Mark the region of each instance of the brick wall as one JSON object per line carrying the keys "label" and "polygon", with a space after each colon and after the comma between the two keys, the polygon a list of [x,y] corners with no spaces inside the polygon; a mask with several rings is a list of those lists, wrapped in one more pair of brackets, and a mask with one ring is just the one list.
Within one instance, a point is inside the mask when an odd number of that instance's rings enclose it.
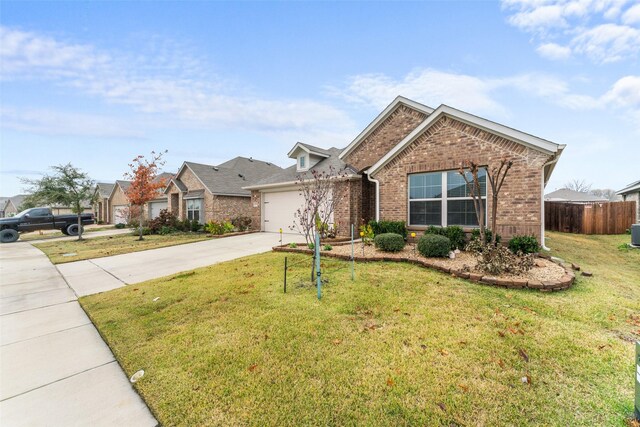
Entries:
{"label": "brick wall", "polygon": [[230,220],[239,216],[252,216],[251,203],[251,197],[246,197],[226,196],[214,195],[212,199],[212,211],[207,211],[205,217],[207,221],[212,220],[219,221]]}
{"label": "brick wall", "polygon": [[253,190],[251,193],[250,205],[249,208],[250,216],[252,220],[251,225],[251,231],[261,231],[262,225],[261,219],[262,199],[260,191]]}
{"label": "brick wall", "polygon": [[338,236],[342,237],[346,237],[350,236],[350,230],[351,224],[355,224],[356,231],[362,222],[362,202],[363,198],[362,181],[358,179],[347,181],[341,181],[337,183],[334,189],[334,197],[338,197],[334,212],[334,224],[337,226]]}
{"label": "brick wall", "polygon": [[117,184],[109,200],[110,217],[112,220],[115,218],[114,207],[116,206],[129,205],[129,201],[126,195],[120,186]]}
{"label": "brick wall", "polygon": [[[515,234],[532,234],[540,238],[541,226],[541,177],[543,164],[547,161],[549,156],[519,144],[444,116],[427,130],[373,177],[380,181],[380,219],[391,220],[407,220],[408,192],[408,175],[414,173],[453,170],[458,169],[462,160],[474,161],[489,168],[505,156],[514,162],[500,193],[497,224],[497,231],[506,239]],[[489,205],[487,211],[489,217],[491,210],[491,191],[487,183]]]}
{"label": "brick wall", "polygon": [[386,154],[422,122],[426,118],[426,114],[400,104],[387,118],[374,129],[372,133],[355,148],[344,160],[358,170],[362,170],[371,166]]}

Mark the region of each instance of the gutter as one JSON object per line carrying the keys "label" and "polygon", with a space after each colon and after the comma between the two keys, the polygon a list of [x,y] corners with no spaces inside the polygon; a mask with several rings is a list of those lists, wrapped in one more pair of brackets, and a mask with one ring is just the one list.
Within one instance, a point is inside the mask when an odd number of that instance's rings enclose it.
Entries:
{"label": "gutter", "polygon": [[369,175],[368,171],[365,171],[366,174],[369,181],[374,183],[375,184],[376,192],[376,197],[375,218],[378,223],[379,221],[379,216],[380,190],[379,181],[375,179],[374,179]]}
{"label": "gutter", "polygon": [[[294,181],[290,181],[273,183],[269,184],[259,185],[253,185],[242,187],[241,188],[245,190],[259,190],[290,186],[300,184],[299,179]],[[363,176],[356,174],[351,174],[345,176],[338,179],[338,181],[349,180],[357,179]],[[313,178],[303,179],[303,182],[308,182],[313,181]]]}
{"label": "gutter", "polygon": [[544,198],[545,182],[545,169],[555,163],[559,160],[559,153],[563,153],[561,151],[555,155],[553,159],[546,163],[542,165],[541,184],[541,240],[540,244],[542,249],[546,251],[552,250],[545,245],[545,202]]}

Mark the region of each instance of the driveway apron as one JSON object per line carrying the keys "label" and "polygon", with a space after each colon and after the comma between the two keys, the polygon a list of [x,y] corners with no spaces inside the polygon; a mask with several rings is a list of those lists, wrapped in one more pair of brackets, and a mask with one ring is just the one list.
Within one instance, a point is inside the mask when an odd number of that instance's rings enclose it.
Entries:
{"label": "driveway apron", "polygon": [[87,426],[112,426],[116,425],[139,426],[156,426],[157,422],[143,401],[133,388],[112,353],[78,303],[76,294],[69,286],[43,253],[29,244],[19,243],[0,245],[0,426]]}

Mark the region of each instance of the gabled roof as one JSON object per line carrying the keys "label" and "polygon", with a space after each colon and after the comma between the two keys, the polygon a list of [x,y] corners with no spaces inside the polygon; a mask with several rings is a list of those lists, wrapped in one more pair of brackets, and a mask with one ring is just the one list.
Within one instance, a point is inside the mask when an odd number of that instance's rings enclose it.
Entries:
{"label": "gabled roof", "polygon": [[108,198],[111,199],[111,198],[115,192],[118,187],[122,189],[122,190],[126,195],[126,190],[130,187],[131,183],[130,181],[120,180],[116,180],[112,190]]}
{"label": "gabled roof", "polygon": [[295,146],[292,148],[288,154],[288,157],[292,157],[296,150],[301,149],[308,153],[313,154],[320,157],[325,157],[325,158],[330,156],[330,152],[328,150],[308,144],[300,142],[297,142]]}
{"label": "gabled roof", "polygon": [[339,157],[342,159],[346,156],[371,134],[372,131],[381,123],[389,117],[396,109],[399,105],[403,105],[418,111],[428,116],[434,111],[432,108],[409,99],[402,96],[397,96],[359,135],[342,151]]}
{"label": "gabled roof", "polygon": [[113,190],[115,183],[97,183],[96,186],[96,190],[102,198],[108,198]]}
{"label": "gabled roof", "polygon": [[[217,166],[203,164],[192,162],[184,162],[176,177],[178,177],[185,168],[189,168],[196,177],[208,191],[215,195],[244,196],[250,196],[250,191],[244,189],[245,186],[254,184],[259,181],[282,171],[282,168],[269,162],[243,157],[237,157]],[[175,178],[173,181],[182,192],[190,190],[182,183],[178,183],[180,179]]]}
{"label": "gabled roof", "polygon": [[565,188],[551,192],[545,195],[544,198],[545,201],[560,201],[583,202],[607,202],[608,199],[600,196],[596,196],[588,193],[580,192],[572,190]]}
{"label": "gabled roof", "polygon": [[7,201],[5,206],[9,204],[10,202],[14,207],[15,209],[19,211],[22,204],[24,200],[28,195],[26,194],[20,194],[8,198],[9,200]]}
{"label": "gabled roof", "polygon": [[390,161],[432,125],[436,123],[441,117],[446,116],[492,133],[550,155],[561,153],[565,146],[551,142],[500,124],[442,104],[408,135],[393,148],[366,172],[370,176],[374,174]]}
{"label": "gabled roof", "polygon": [[358,172],[339,158],[339,154],[343,150],[333,147],[325,151],[330,155],[321,160],[307,171],[303,172],[298,172],[295,164],[283,170],[279,173],[271,176],[260,181],[255,184],[244,187],[246,190],[274,187],[295,184],[301,178],[311,178],[313,171],[330,173],[330,171],[339,172],[344,172],[349,176],[358,176]]}
{"label": "gabled roof", "polygon": [[621,190],[620,190],[615,194],[620,195],[627,194],[632,192],[636,192],[640,191],[640,180],[633,182]]}

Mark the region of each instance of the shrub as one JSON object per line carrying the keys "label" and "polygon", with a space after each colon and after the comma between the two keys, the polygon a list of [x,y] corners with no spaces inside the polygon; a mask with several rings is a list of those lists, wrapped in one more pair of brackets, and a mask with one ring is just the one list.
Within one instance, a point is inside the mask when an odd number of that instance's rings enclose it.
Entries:
{"label": "shrub", "polygon": [[[144,227],[144,225],[142,229],[142,234],[145,235],[149,235],[153,234],[152,230],[148,227]],[[139,228],[135,228],[137,229],[133,229],[131,233],[134,236],[139,236],[140,233]]]}
{"label": "shrub", "polygon": [[371,227],[375,236],[386,233],[393,233],[398,234],[405,238],[407,237],[407,230],[405,221],[387,221],[385,220],[379,221],[372,220],[368,223]]}
{"label": "shrub", "polygon": [[211,220],[204,226],[204,230],[208,233],[215,235],[221,235],[225,233],[226,232],[225,223],[216,221],[215,220]]}
{"label": "shrub", "polygon": [[252,220],[250,217],[244,216],[240,216],[236,217],[231,220],[231,224],[239,231],[243,232],[249,230],[250,226],[251,226]]}
{"label": "shrub", "polygon": [[159,233],[163,227],[168,227],[175,228],[177,221],[177,217],[171,212],[167,209],[164,209],[159,212],[159,216],[149,221],[148,225],[153,233]]}
{"label": "shrub", "polygon": [[122,223],[117,223],[119,224],[115,224],[115,228],[118,229],[123,229],[127,226],[126,225]]}
{"label": "shrub", "polygon": [[194,232],[198,232],[203,226],[196,220],[192,220],[190,223],[189,227],[189,231]]}
{"label": "shrub", "polygon": [[175,225],[174,227],[179,231],[186,232],[190,231],[191,227],[191,221],[187,219],[183,219],[185,220],[177,220]]}
{"label": "shrub", "polygon": [[434,234],[425,234],[419,239],[417,248],[420,253],[421,254],[426,257],[448,257],[451,249],[451,241],[445,236]]}
{"label": "shrub", "polygon": [[385,252],[398,252],[403,249],[405,245],[405,241],[402,235],[395,233],[381,233],[383,234],[376,235],[374,239],[375,247]]}
{"label": "shrub", "polygon": [[[480,241],[480,232],[479,228],[474,228],[471,234],[471,241],[476,240]],[[487,243],[488,242],[490,242],[492,238],[492,231],[489,229],[485,229],[485,234]],[[496,243],[500,243],[502,237],[498,234],[496,234]]]}
{"label": "shrub", "polygon": [[515,254],[521,253],[524,254],[536,253],[539,249],[539,245],[536,237],[532,235],[521,235],[519,236],[515,236],[509,240],[508,245],[509,249]]}
{"label": "shrub", "polygon": [[174,233],[176,230],[175,228],[168,226],[162,226],[158,232],[158,234],[162,235],[166,235]]}
{"label": "shrub", "polygon": [[328,244],[326,244],[323,246],[323,250],[330,251],[332,250],[332,246]]}
{"label": "shrub", "polygon": [[297,244],[294,242],[293,242],[289,244],[289,248],[297,248]]}
{"label": "shrub", "polygon": [[465,245],[465,234],[463,228],[459,226],[453,225],[454,226],[442,227],[430,226],[425,230],[425,234],[430,234],[439,235],[447,237],[451,241],[451,245],[452,249],[463,249]]}
{"label": "shrub", "polygon": [[[533,267],[534,263],[533,254],[528,254],[524,255],[520,254],[516,255],[507,248],[500,245],[494,246],[489,243],[480,248],[476,248],[475,252],[478,257],[477,267],[482,270],[490,274],[499,275],[504,273],[519,274],[523,273],[529,270]],[[479,243],[480,247],[483,244]]]}
{"label": "shrub", "polygon": [[307,245],[309,249],[314,250],[315,246],[315,244],[313,243],[308,243],[308,245]]}

